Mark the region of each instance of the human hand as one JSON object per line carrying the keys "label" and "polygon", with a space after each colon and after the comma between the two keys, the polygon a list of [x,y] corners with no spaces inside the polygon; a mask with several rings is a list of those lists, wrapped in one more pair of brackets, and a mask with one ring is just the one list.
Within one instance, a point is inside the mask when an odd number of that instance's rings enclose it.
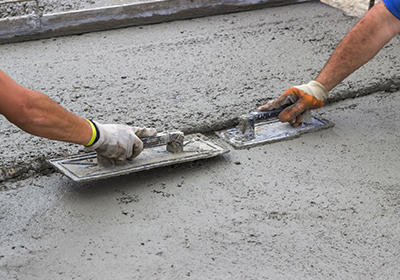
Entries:
{"label": "human hand", "polygon": [[275,99],[270,101],[265,105],[260,106],[257,111],[266,111],[278,108],[287,105],[291,105],[286,108],[280,113],[278,117],[281,122],[288,122],[294,127],[296,127],[303,122],[303,118],[301,114],[306,111],[312,109],[316,109],[322,107],[324,104],[322,100],[326,99],[328,93],[324,86],[316,81],[313,81],[308,84],[299,86],[291,87],[285,91],[282,95]]}
{"label": "human hand", "polygon": [[139,138],[156,136],[157,132],[154,128],[143,128],[117,124],[101,124],[96,122],[92,122],[95,124],[99,138],[96,142],[87,148],[96,151],[100,156],[121,161],[128,159],[132,159],[138,156],[143,151],[143,143]]}

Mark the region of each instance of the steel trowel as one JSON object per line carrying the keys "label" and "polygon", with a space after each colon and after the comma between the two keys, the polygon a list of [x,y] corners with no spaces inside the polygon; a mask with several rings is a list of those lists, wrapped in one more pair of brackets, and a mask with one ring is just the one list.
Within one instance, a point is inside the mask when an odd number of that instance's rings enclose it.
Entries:
{"label": "steel trowel", "polygon": [[193,134],[186,136],[179,130],[174,132],[170,132],[158,133],[155,137],[141,138],[144,148],[141,154],[132,160],[116,161],[99,156],[94,152],[57,159],[53,159],[49,160],[50,164],[67,177],[77,182],[108,178],[165,166],[214,157],[229,152],[225,147],[213,142],[208,138],[201,134]]}
{"label": "steel trowel", "polygon": [[314,117],[311,115],[311,111],[306,111],[302,113],[303,119],[303,123],[296,127],[292,127],[289,123],[283,123],[279,121],[278,116],[287,106],[286,106],[268,111],[258,111],[245,114],[240,117],[238,126],[224,130],[216,132],[216,134],[237,149],[241,149],[259,145],[295,138],[305,133],[312,132],[332,127],[334,124],[326,119]]}

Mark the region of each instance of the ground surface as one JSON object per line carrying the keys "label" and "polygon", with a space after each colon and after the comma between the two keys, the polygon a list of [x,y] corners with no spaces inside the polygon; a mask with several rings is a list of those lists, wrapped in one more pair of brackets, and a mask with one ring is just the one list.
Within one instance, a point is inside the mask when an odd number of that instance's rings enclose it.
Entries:
{"label": "ground surface", "polygon": [[[385,81],[394,81],[399,69],[399,39],[395,38],[374,60],[350,77],[331,94],[354,92],[354,97],[375,87],[375,94],[329,104],[317,112],[336,124],[334,128],[305,135],[298,139],[242,150],[230,149],[230,153],[217,158],[88,183],[74,183],[57,173],[34,175],[24,180],[0,182],[0,279],[355,279],[400,279],[398,260],[400,228],[399,161],[399,93],[378,90]],[[102,121],[155,126],[160,130],[175,129],[210,132],[228,125],[238,116],[252,110],[292,85],[308,81],[323,65],[336,44],[357,20],[319,2],[228,15],[0,46],[1,68],[23,85],[45,92],[73,112]],[[19,167],[28,162],[37,163],[39,158],[78,153],[79,147],[36,138],[23,133],[2,118],[0,124],[2,168]]]}
{"label": "ground surface", "polygon": [[145,2],[147,0],[65,0],[38,0],[38,8],[35,1],[29,1],[18,3],[8,4],[4,4],[0,6],[0,18],[10,17],[15,16],[28,14],[35,13],[37,8],[40,14],[44,14],[57,13],[69,11],[79,10],[110,6],[126,4],[135,3]]}
{"label": "ground surface", "polygon": [[[0,54],[3,58],[1,68],[18,82],[27,87],[42,91],[74,113],[103,122],[116,122],[155,127],[161,131],[176,129],[182,130],[186,133],[218,130],[233,125],[239,115],[249,112],[294,84],[304,83],[316,75],[340,40],[356,22],[357,18],[344,16],[340,11],[317,2],[297,5],[292,9],[284,7],[259,11],[126,29],[0,46]],[[42,168],[43,159],[77,153],[77,146],[57,142],[49,145],[49,141],[28,135],[4,121],[0,125],[4,141],[0,148],[3,156],[0,165],[0,178],[27,173]],[[332,95],[336,97],[344,93],[351,93],[356,96],[372,90],[379,90],[398,73],[400,65],[394,55],[399,48],[396,39],[375,56],[374,60],[351,76],[334,90]]]}
{"label": "ground surface", "polygon": [[400,118],[397,105],[400,101],[399,93],[377,93],[371,96],[340,102],[322,109],[321,113],[337,125],[332,129],[306,135],[292,141],[277,143],[241,151],[233,150],[228,154],[219,158],[90,183],[76,184],[57,174],[43,176],[4,185],[9,190],[0,192],[0,229],[1,237],[0,276],[4,279],[264,279],[398,279],[400,275],[398,260],[400,228],[399,144],[399,123],[388,121]]}
{"label": "ground surface", "polygon": [[[78,1],[74,0],[39,0],[39,12],[44,14],[84,9],[88,9],[107,6],[118,5],[129,3],[133,3],[144,2],[144,0],[82,0]],[[369,0],[323,0],[322,2],[338,8],[350,15],[360,17],[368,10],[369,4]],[[6,17],[32,13],[35,12],[35,2],[25,2],[27,3],[9,4],[0,6],[0,17]],[[379,0],[374,0],[377,4]]]}
{"label": "ground surface", "polygon": [[[356,1],[350,0],[322,0],[321,2],[325,3],[342,10],[347,14],[352,16],[361,17],[363,16],[368,9],[370,4],[370,0],[354,0]],[[380,2],[380,0],[375,0],[374,2],[375,4]]]}

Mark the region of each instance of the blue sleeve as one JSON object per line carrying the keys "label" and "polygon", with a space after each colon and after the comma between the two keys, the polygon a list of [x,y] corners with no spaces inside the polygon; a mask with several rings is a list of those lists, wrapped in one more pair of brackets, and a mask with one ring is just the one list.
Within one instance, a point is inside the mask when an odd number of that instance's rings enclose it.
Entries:
{"label": "blue sleeve", "polygon": [[383,0],[384,3],[388,10],[395,16],[399,19],[400,19],[400,0]]}

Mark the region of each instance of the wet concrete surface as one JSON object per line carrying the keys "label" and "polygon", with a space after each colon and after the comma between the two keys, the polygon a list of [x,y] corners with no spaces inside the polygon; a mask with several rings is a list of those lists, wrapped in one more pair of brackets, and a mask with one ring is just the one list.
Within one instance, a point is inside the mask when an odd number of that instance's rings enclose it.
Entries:
{"label": "wet concrete surface", "polygon": [[[345,98],[375,92],[366,96],[329,103],[317,113],[335,123],[335,127],[291,140],[243,150],[230,149],[230,153],[217,158],[88,183],[74,183],[57,173],[35,173],[23,180],[6,180],[0,184],[0,279],[334,279],[398,279],[399,223],[399,123],[397,81],[399,44],[397,37],[370,62],[333,91],[333,95]],[[74,113],[103,122],[115,122],[156,127],[160,130],[181,129],[187,132],[209,132],[234,124],[238,116],[253,110],[291,85],[308,82],[323,65],[335,46],[357,20],[319,2],[149,26],[0,46],[3,59],[0,67],[21,84],[44,92]],[[3,178],[20,167],[25,172],[28,164],[42,166],[37,159],[79,153],[80,147],[29,136],[2,119],[0,123]]]}
{"label": "wet concrete surface", "polygon": [[42,14],[49,14],[66,12],[84,10],[96,8],[100,8],[112,6],[116,6],[150,2],[146,0],[39,0],[36,4],[36,1],[30,1],[28,0],[24,2],[8,3],[5,4],[0,2],[0,18],[6,18],[25,15],[37,13]]}
{"label": "wet concrete surface", "polygon": [[35,177],[23,181],[2,183],[5,189],[0,194],[0,228],[2,239],[0,250],[0,276],[4,279],[72,279],[327,279],[398,279],[400,272],[398,265],[400,200],[399,191],[399,123],[390,121],[399,119],[400,94],[383,92],[364,97],[335,103],[321,109],[321,114],[337,123],[334,128],[305,135],[297,139],[244,150],[233,150],[228,154],[217,158],[88,183],[74,183],[58,174]]}
{"label": "wet concrete surface", "polygon": [[[342,12],[320,3],[308,3],[284,7],[183,21],[74,36],[5,45],[0,46],[0,54],[3,58],[0,67],[20,84],[43,92],[74,113],[101,122],[116,122],[142,126],[152,126],[162,131],[179,129],[187,133],[212,131],[235,125],[239,116],[253,110],[268,100],[277,96],[289,86],[305,83],[316,76],[337,44],[358,19],[344,16]],[[0,131],[4,140],[1,146],[2,161],[0,165],[2,180],[26,173],[27,169],[40,171],[47,166],[42,159],[79,153],[81,146],[58,143],[28,135],[3,120],[0,124]],[[400,67],[396,56],[400,48],[396,37],[368,64],[357,71],[333,91],[333,98],[345,98],[374,92],[400,83],[396,76]]]}
{"label": "wet concrete surface", "polygon": [[0,18],[7,18],[32,14],[38,13],[43,15],[44,14],[49,14],[65,12],[82,10],[112,6],[146,2],[146,0],[61,0],[46,0],[32,1],[26,0],[28,1],[5,3],[0,3]]}
{"label": "wet concrete surface", "polygon": [[[0,20],[0,44],[50,38],[58,36],[74,35],[128,27],[163,23],[177,20],[190,19],[242,11],[307,2],[311,0],[260,0],[256,1],[242,0],[187,0],[173,1],[163,0],[133,1],[129,0],[119,1],[115,0],[95,1],[56,1],[46,4],[42,2],[31,2],[31,7],[25,2],[16,4],[23,10],[19,11],[6,6],[15,6],[15,4],[0,5],[0,17],[5,16],[5,20]],[[12,17],[10,15],[8,11],[12,12]]]}

